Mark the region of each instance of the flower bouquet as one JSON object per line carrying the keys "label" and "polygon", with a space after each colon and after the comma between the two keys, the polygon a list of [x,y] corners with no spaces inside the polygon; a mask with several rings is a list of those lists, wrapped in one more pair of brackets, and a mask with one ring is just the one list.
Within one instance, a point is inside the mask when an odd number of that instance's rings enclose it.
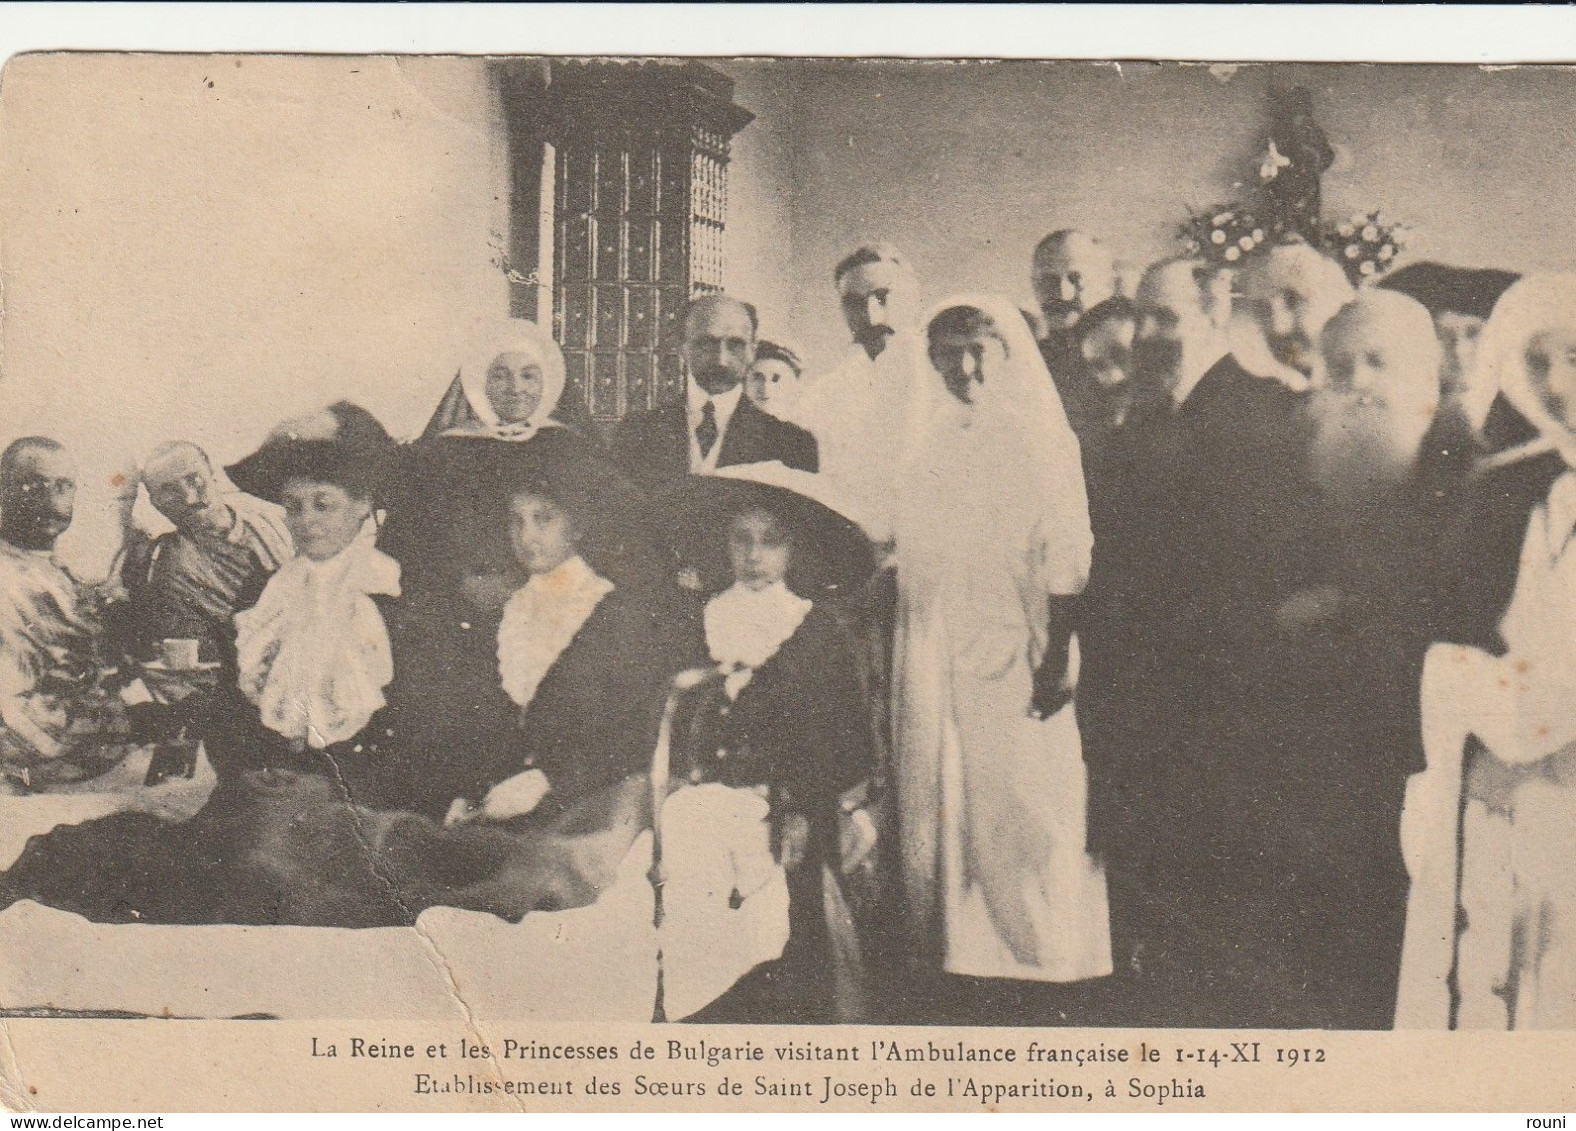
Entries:
{"label": "flower bouquet", "polygon": [[1383,221],[1380,211],[1354,214],[1347,220],[1329,227],[1323,236],[1327,250],[1343,267],[1354,286],[1360,286],[1374,282],[1394,265],[1403,247],[1401,225]]}
{"label": "flower bouquet", "polygon": [[1177,230],[1187,255],[1201,257],[1221,267],[1235,267],[1240,265],[1244,257],[1263,246],[1269,237],[1266,227],[1249,209],[1237,204],[1218,205],[1210,211],[1195,213]]}

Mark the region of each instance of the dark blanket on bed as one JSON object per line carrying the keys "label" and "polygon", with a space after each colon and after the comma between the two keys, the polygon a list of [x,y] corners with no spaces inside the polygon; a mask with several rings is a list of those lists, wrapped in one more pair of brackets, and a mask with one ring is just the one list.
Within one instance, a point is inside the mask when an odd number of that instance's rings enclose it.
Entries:
{"label": "dark blanket on bed", "polygon": [[171,825],[144,814],[119,814],[34,838],[12,869],[0,875],[0,908],[25,898],[105,923],[299,925],[361,928],[410,924],[428,906],[447,906],[484,911],[515,922],[528,912],[589,906],[609,886],[635,837],[650,824],[649,783],[644,776],[631,776],[560,809],[544,811],[503,824],[474,824],[447,828],[420,814],[371,810],[347,802],[327,776],[286,770],[252,771],[222,782],[205,808],[186,824]]}

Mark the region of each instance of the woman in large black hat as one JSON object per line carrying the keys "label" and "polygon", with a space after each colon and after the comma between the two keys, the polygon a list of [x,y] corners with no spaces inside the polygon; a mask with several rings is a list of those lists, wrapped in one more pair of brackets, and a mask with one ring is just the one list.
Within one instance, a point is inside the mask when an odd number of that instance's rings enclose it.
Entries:
{"label": "woman in large black hat", "polygon": [[676,727],[684,748],[674,776],[761,791],[767,800],[773,845],[789,879],[789,940],[781,959],[759,968],[696,1020],[818,1023],[838,1020],[851,988],[832,976],[834,945],[825,910],[826,869],[852,868],[873,849],[874,828],[852,802],[853,792],[873,774],[870,718],[853,635],[835,610],[842,597],[858,594],[875,569],[871,543],[856,522],[812,496],[822,493],[818,477],[763,463],[684,481],[670,501],[673,549],[708,596],[695,648],[719,677],[690,695]]}
{"label": "woman in large black hat", "polygon": [[490,691],[505,703],[504,720],[466,789],[451,792],[450,820],[477,819],[506,822],[532,814],[549,815],[648,768],[670,679],[684,664],[682,625],[674,603],[653,580],[653,542],[641,532],[645,520],[639,492],[603,460],[563,452],[519,470],[507,493],[507,532],[525,580],[506,600],[496,631]]}
{"label": "woman in large black hat", "polygon": [[370,412],[342,401],[323,412],[280,425],[258,451],[227,470],[240,489],[282,506],[297,554],[270,579],[256,605],[236,615],[239,692],[255,711],[245,727],[231,726],[212,752],[217,761],[245,767],[291,766],[322,771],[339,778],[357,802],[376,803],[379,753],[390,733],[382,718],[395,661],[383,612],[400,591],[398,564],[375,548],[376,515],[384,495],[395,445]]}

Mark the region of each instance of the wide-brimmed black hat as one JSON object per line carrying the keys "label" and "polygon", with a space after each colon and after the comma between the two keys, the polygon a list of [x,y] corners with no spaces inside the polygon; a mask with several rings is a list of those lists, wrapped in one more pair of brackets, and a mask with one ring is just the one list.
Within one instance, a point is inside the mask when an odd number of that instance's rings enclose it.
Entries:
{"label": "wide-brimmed black hat", "polygon": [[875,569],[875,552],[870,537],[838,501],[822,477],[774,462],[724,468],[714,475],[692,475],[679,482],[660,501],[667,541],[683,566],[697,570],[704,590],[716,593],[734,582],[727,550],[727,532],[731,520],[747,509],[760,506],[786,527],[794,548],[788,578],[791,587],[803,594],[852,592],[869,580]]}
{"label": "wide-brimmed black hat", "polygon": [[349,402],[338,402],[324,411],[279,425],[259,449],[224,470],[234,485],[243,492],[280,504],[284,487],[291,478],[338,485],[351,493],[380,501],[392,471],[396,445],[382,425],[367,410]]}
{"label": "wide-brimmed black hat", "polygon": [[1431,261],[1423,261],[1406,266],[1386,276],[1378,285],[1382,288],[1397,291],[1420,302],[1434,315],[1450,311],[1487,320],[1501,295],[1521,277],[1513,272],[1489,268],[1476,269],[1458,267]]}
{"label": "wide-brimmed black hat", "polygon": [[578,549],[593,568],[616,583],[654,580],[660,573],[661,540],[646,491],[628,479],[596,444],[565,430],[545,431],[526,445],[508,465],[497,486],[506,497],[528,492],[550,499],[568,515],[578,534]]}

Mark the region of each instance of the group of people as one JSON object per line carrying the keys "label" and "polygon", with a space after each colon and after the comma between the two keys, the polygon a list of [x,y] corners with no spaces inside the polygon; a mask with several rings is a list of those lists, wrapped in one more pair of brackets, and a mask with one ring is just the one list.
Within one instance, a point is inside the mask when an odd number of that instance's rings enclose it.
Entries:
{"label": "group of people", "polygon": [[[1275,245],[1232,274],[1184,257],[1153,264],[1128,298],[1101,240],[1069,229],[1045,238],[1031,262],[1038,311],[994,295],[955,295],[920,315],[915,270],[891,245],[858,247],[831,274],[852,341],[847,358],[815,375],[788,346],[761,340],[756,308],[724,293],[696,297],[683,319],[684,399],[629,415],[604,439],[579,403],[551,334],[522,319],[487,322],[421,436],[401,445],[364,408],[344,402],[282,425],[222,478],[200,446],[178,439],[149,454],[139,483],[173,529],[154,538],[131,529],[110,581],[86,587],[52,558],[75,493],[69,452],[45,436],[16,440],[0,462],[0,762],[13,794],[90,781],[137,744],[201,750],[219,781],[199,814],[179,824],[131,811],[37,838],[0,881],[0,900],[31,898],[112,921],[389,924],[438,904],[519,915],[590,902],[662,803],[650,782],[722,786],[746,797],[789,889],[787,945],[695,1017],[699,1020],[1384,1028],[1394,1021],[1411,893],[1402,826],[1410,782],[1427,769],[1425,667],[1436,643],[1513,658],[1533,729],[1515,750],[1477,734],[1456,793],[1498,815],[1499,844],[1543,845],[1569,814],[1576,638],[1576,280],[1417,264],[1356,292],[1338,264],[1306,244]],[[1449,990],[1504,1002],[1504,1025],[1576,1022],[1576,1005],[1552,974],[1570,905],[1530,863],[1452,945],[1510,938]]]}

